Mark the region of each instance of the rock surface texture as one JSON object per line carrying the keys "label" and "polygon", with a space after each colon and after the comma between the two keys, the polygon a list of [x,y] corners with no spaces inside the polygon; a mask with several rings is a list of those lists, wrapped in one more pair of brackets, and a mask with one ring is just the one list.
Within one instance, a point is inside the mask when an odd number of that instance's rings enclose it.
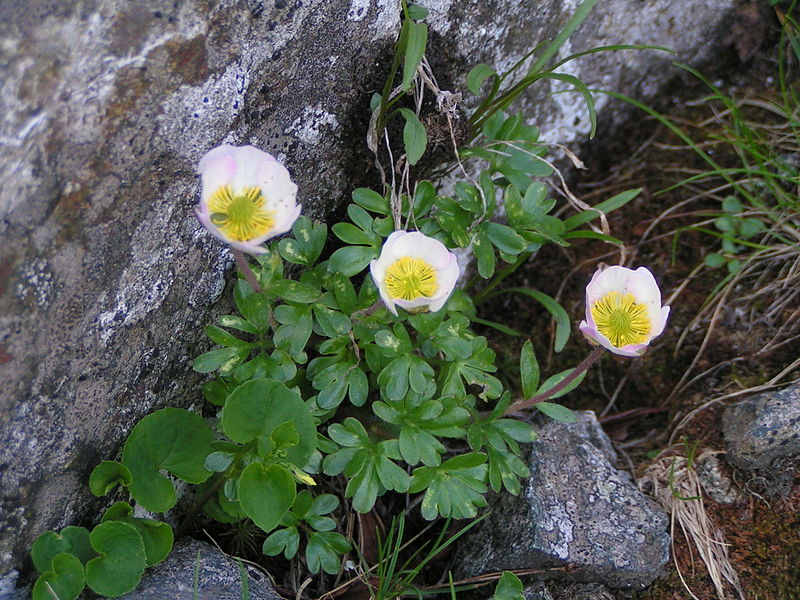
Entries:
{"label": "rock surface texture", "polygon": [[[191,213],[197,190],[195,164],[208,149],[223,142],[256,145],[282,158],[296,179],[305,213],[323,219],[343,200],[354,184],[374,181],[364,144],[369,100],[385,76],[400,21],[397,0],[186,0],[178,3],[159,0],[6,0],[0,4],[0,183],[0,509],[0,574],[21,565],[34,538],[45,530],[91,520],[100,512],[85,483],[97,461],[114,457],[129,430],[144,414],[166,404],[185,406],[199,399],[189,361],[206,348],[201,327],[226,307],[220,300],[231,261],[229,252],[199,228]],[[544,0],[531,7],[516,0],[422,0],[431,9],[431,60],[444,88],[462,86],[468,68],[482,61],[505,69],[537,43],[556,34],[576,8],[577,0]],[[609,43],[649,43],[674,47],[680,60],[698,65],[718,57],[733,0],[605,0],[571,41],[566,53]],[[602,55],[563,68],[592,84],[648,99],[659,92],[670,57],[654,52]],[[548,81],[528,101],[548,140],[573,141],[589,130],[584,108],[576,94],[559,94],[546,101]],[[612,111],[601,108],[601,119],[612,120]]]}
{"label": "rock surface texture", "polygon": [[726,445],[728,461],[739,468],[748,469],[767,469],[778,459],[800,456],[800,384],[796,383],[782,390],[766,392],[727,407],[723,415],[723,431]]}
{"label": "rock surface texture", "polygon": [[617,588],[644,588],[658,576],[669,558],[668,518],[653,501],[639,492],[628,474],[611,466],[608,440],[591,411],[581,412],[577,423],[569,425],[551,421],[540,428],[538,441],[532,443],[528,463],[532,475],[518,498],[507,494],[495,497],[490,515],[462,542],[459,561],[461,575],[472,576],[487,572],[515,569],[553,569],[551,576],[576,581],[600,583]]}
{"label": "rock surface texture", "polygon": [[[261,572],[242,563],[242,569],[237,561],[225,555],[209,544],[191,539],[184,539],[176,545],[169,557],[162,563],[148,570],[136,590],[120,597],[124,600],[163,600],[167,597],[171,600],[241,600],[243,586],[242,575],[247,576],[247,588],[250,600],[283,600],[274,590],[268,578]],[[197,595],[195,595],[195,570],[197,570]]]}

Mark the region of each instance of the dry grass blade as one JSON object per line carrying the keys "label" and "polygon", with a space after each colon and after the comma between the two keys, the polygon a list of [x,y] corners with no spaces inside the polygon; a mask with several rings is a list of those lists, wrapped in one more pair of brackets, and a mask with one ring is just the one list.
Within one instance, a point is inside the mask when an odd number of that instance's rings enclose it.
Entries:
{"label": "dry grass blade", "polygon": [[673,552],[673,558],[678,574],[686,589],[693,599],[699,600],[686,583],[675,555],[675,537],[677,524],[688,544],[696,548],[703,562],[720,600],[726,600],[732,597],[725,591],[730,586],[741,600],[745,598],[738,576],[729,559],[728,546],[721,531],[713,524],[704,507],[701,487],[696,471],[687,457],[673,455],[660,458],[650,465],[638,482],[640,489],[650,492],[670,515]]}

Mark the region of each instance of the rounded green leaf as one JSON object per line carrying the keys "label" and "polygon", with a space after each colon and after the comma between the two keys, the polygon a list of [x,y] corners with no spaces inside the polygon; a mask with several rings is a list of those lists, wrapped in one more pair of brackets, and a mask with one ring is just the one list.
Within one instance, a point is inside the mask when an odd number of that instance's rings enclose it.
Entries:
{"label": "rounded green leaf", "polygon": [[52,568],[44,572],[37,580],[34,586],[32,596],[33,600],[52,600],[56,597],[60,600],[75,600],[84,588],[85,584],[84,568],[80,560],[74,555],[67,553],[59,553],[52,558]]}
{"label": "rounded green leaf", "polygon": [[704,257],[704,263],[707,267],[712,268],[717,268],[723,265],[727,262],[727,259],[723,256],[717,253],[710,253]]}
{"label": "rounded green leaf", "polygon": [[31,555],[34,565],[41,574],[51,570],[54,557],[62,553],[68,553],[74,555],[84,564],[96,555],[89,541],[89,531],[83,527],[67,526],[57,534],[53,531],[46,532],[38,537],[31,549]]}
{"label": "rounded green leaf", "polygon": [[267,533],[275,528],[294,502],[296,494],[296,487],[294,478],[287,469],[277,464],[266,467],[260,463],[251,463],[242,473],[239,483],[239,501],[242,508],[258,527]]}
{"label": "rounded green leaf", "polygon": [[154,512],[163,512],[175,505],[176,497],[173,483],[159,472],[162,468],[188,483],[203,483],[212,473],[204,467],[205,458],[212,452],[213,432],[202,417],[183,409],[165,408],[146,416],[134,427],[124,447],[122,462],[130,471],[132,478],[129,488],[131,495],[145,508]]}
{"label": "rounded green leaf", "polygon": [[299,546],[300,537],[296,527],[292,527],[275,531],[266,538],[262,546],[262,552],[268,556],[275,556],[283,552],[285,557],[289,559],[293,558],[296,553]]}
{"label": "rounded green leaf", "polygon": [[369,265],[370,261],[376,257],[378,252],[377,248],[370,246],[346,246],[335,251],[331,256],[328,262],[328,270],[332,273],[340,273],[346,277],[352,277],[364,270]]}
{"label": "rounded green leaf", "polygon": [[256,379],[241,384],[230,395],[222,412],[222,426],[225,433],[231,440],[241,443],[248,443],[261,436],[268,438],[275,428],[288,421],[293,422],[299,437],[298,444],[287,449],[287,459],[298,466],[305,465],[316,447],[316,429],[311,411],[296,390],[291,390],[279,382],[265,379]]}
{"label": "rounded green leaf", "polygon": [[109,521],[96,526],[89,537],[93,547],[101,554],[86,565],[86,583],[94,592],[103,596],[113,597],[120,596],[134,589],[140,580],[146,566],[146,555],[142,538],[132,525],[119,521]]}
{"label": "rounded green leaf", "polygon": [[89,486],[92,493],[96,496],[103,496],[107,494],[116,487],[117,484],[128,486],[131,482],[131,473],[125,465],[115,461],[103,461],[95,467],[90,477]]}
{"label": "rounded green leaf", "polygon": [[132,507],[126,502],[118,502],[111,506],[103,515],[100,522],[119,521],[132,525],[141,536],[144,546],[146,558],[146,566],[152,566],[161,562],[168,556],[173,546],[174,536],[172,529],[167,523],[155,520],[134,517]]}

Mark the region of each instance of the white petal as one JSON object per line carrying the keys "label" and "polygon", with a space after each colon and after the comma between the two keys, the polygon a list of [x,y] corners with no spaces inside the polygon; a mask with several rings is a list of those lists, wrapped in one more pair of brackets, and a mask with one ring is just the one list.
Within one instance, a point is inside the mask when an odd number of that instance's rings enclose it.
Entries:
{"label": "white petal", "polygon": [[652,328],[650,336],[651,339],[661,334],[663,331],[667,322],[670,310],[670,306],[661,307],[652,323]]}
{"label": "white petal", "polygon": [[636,299],[638,303],[647,304],[656,307],[661,307],[661,295],[659,287],[652,273],[645,267],[640,267],[631,274],[626,284],[626,288]]}
{"label": "white petal", "polygon": [[587,304],[591,305],[609,293],[613,291],[624,293],[626,284],[633,271],[625,267],[615,265],[602,270],[596,271],[586,288]]}

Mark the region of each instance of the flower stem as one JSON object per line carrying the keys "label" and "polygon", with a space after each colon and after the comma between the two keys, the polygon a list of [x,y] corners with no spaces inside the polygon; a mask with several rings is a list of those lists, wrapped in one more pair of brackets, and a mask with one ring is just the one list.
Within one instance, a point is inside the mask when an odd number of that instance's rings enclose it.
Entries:
{"label": "flower stem", "polygon": [[254,273],[250,267],[244,254],[239,250],[231,248],[238,267],[243,273],[247,281],[255,293],[261,293],[262,289]]}
{"label": "flower stem", "polygon": [[589,355],[562,380],[553,387],[548,390],[529,399],[516,402],[510,405],[506,410],[504,415],[508,415],[533,406],[550,398],[566,387],[580,375],[584,372],[602,355],[604,350],[602,346],[597,346]]}

